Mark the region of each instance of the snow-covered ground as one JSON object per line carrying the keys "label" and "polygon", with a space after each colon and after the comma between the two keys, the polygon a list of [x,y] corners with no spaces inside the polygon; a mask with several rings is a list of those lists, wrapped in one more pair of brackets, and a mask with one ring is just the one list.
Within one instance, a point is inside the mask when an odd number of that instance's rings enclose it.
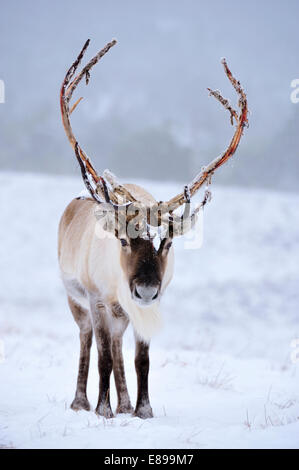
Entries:
{"label": "snow-covered ground", "polygon": [[[298,311],[299,303],[299,196],[294,194],[223,188],[213,185],[213,199],[204,214],[204,243],[200,250],[185,250],[183,240],[175,240],[176,260],[175,276],[163,300],[164,329],[153,339],[151,349],[150,394],[155,418],[146,421],[126,415],[120,415],[111,420],[100,419],[92,412],[74,412],[69,409],[75,390],[79,345],[77,328],[68,309],[62,285],[59,278],[56,256],[57,225],[64,207],[83,187],[80,179],[0,173],[1,228],[0,239],[0,340],[4,343],[5,357],[0,366],[0,447],[37,448],[226,448],[299,447],[299,387],[298,366],[291,342],[299,337]],[[128,330],[124,345],[128,385],[133,402],[136,395],[132,330]],[[93,347],[88,393],[92,406],[96,405],[98,386],[96,351]],[[182,189],[177,185],[154,184],[149,182],[145,184],[160,200]],[[112,403],[115,408],[116,398],[112,382]]]}

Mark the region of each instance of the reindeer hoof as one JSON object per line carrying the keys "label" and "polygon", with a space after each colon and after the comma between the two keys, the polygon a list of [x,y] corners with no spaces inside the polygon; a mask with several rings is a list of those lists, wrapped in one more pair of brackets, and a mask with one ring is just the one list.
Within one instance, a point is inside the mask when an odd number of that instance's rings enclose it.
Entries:
{"label": "reindeer hoof", "polygon": [[90,411],[91,407],[87,398],[82,397],[78,398],[78,397],[74,399],[70,407],[71,407],[72,410],[76,411],[83,410]]}
{"label": "reindeer hoof", "polygon": [[116,410],[116,414],[126,414],[133,413],[134,409],[130,403],[126,404],[122,404],[118,405]]}
{"label": "reindeer hoof", "polygon": [[153,414],[152,409],[150,405],[144,405],[146,406],[142,406],[136,409],[133,415],[142,419],[144,419],[153,418]]}
{"label": "reindeer hoof", "polygon": [[112,411],[110,405],[102,404],[100,405],[98,405],[95,411],[97,415],[105,417],[107,419],[113,418],[114,416]]}

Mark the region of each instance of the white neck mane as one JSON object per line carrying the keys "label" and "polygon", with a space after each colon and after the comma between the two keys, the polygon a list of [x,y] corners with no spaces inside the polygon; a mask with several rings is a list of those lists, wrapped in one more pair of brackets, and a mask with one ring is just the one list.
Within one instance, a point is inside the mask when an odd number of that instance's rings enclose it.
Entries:
{"label": "white neck mane", "polygon": [[152,337],[156,333],[161,329],[162,325],[162,318],[159,309],[159,301],[147,307],[142,307],[136,304],[131,298],[131,293],[128,284],[123,278],[119,284],[117,293],[118,295],[118,300],[123,309],[125,310],[129,317],[132,323],[134,328],[139,336],[147,342],[149,342]]}

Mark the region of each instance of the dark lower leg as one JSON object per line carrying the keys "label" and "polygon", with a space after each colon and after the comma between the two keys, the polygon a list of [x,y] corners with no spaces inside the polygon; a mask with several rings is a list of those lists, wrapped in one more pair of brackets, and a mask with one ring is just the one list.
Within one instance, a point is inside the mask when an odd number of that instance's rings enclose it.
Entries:
{"label": "dark lower leg", "polygon": [[135,411],[135,415],[143,419],[153,417],[152,409],[149,401],[148,386],[149,360],[149,345],[140,340],[136,338],[135,366],[136,371],[137,375],[137,401]]}
{"label": "dark lower leg", "polygon": [[90,306],[94,332],[96,340],[98,352],[99,387],[99,396],[96,409],[96,413],[107,418],[113,417],[110,402],[110,377],[112,370],[113,363],[112,356],[112,347],[110,323],[105,304],[97,297],[90,296]]}
{"label": "dark lower leg", "polygon": [[123,359],[122,350],[122,338],[118,336],[113,338],[112,346],[113,356],[113,369],[118,398],[117,413],[131,413],[133,410],[130,400],[127,388]]}
{"label": "dark lower leg", "polygon": [[107,418],[113,417],[110,402],[110,377],[112,370],[113,364],[111,346],[111,338],[109,333],[103,329],[99,329],[96,333],[97,338],[98,352],[98,366],[100,379],[99,386],[99,394],[98,403],[96,409],[96,413]]}
{"label": "dark lower leg", "polygon": [[88,401],[86,393],[89,368],[90,356],[90,350],[92,342],[92,330],[86,332],[80,332],[80,350],[79,369],[78,373],[76,393],[75,398],[71,405],[71,409],[77,410],[81,409],[90,410],[90,405]]}
{"label": "dark lower leg", "polygon": [[83,308],[70,297],[68,297],[68,303],[74,318],[80,330],[80,350],[79,367],[77,381],[77,385],[75,397],[70,407],[76,411],[81,409],[90,410],[90,405],[87,398],[86,392],[90,358],[90,347],[91,349],[93,331],[89,312]]}

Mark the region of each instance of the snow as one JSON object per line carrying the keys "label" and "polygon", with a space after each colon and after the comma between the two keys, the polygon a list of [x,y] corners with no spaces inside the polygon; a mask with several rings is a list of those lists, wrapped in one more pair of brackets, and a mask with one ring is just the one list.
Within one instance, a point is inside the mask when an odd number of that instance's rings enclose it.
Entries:
{"label": "snow", "polygon": [[[146,421],[129,415],[119,415],[111,420],[100,419],[92,412],[73,412],[69,407],[75,391],[79,345],[77,328],[68,309],[62,284],[59,277],[56,255],[57,226],[61,214],[69,200],[80,192],[82,184],[80,179],[22,174],[0,173],[1,228],[0,241],[1,270],[0,313],[0,339],[3,343],[5,356],[0,365],[0,447],[39,448],[299,448],[299,395],[298,364],[294,363],[296,341],[299,337],[298,312],[299,194],[217,187],[213,182],[213,200],[204,210],[204,235],[201,249],[186,251],[183,239],[175,240],[176,265],[174,278],[165,295],[162,305],[164,328],[151,343],[150,396],[155,418]],[[136,378],[134,368],[134,344],[132,331],[128,330],[123,343],[128,385],[133,403],[136,397]],[[178,184],[143,183],[160,201],[182,190]],[[98,386],[96,351],[93,345],[88,391],[90,403],[96,405]],[[112,379],[112,406],[116,407],[116,395]]]}

